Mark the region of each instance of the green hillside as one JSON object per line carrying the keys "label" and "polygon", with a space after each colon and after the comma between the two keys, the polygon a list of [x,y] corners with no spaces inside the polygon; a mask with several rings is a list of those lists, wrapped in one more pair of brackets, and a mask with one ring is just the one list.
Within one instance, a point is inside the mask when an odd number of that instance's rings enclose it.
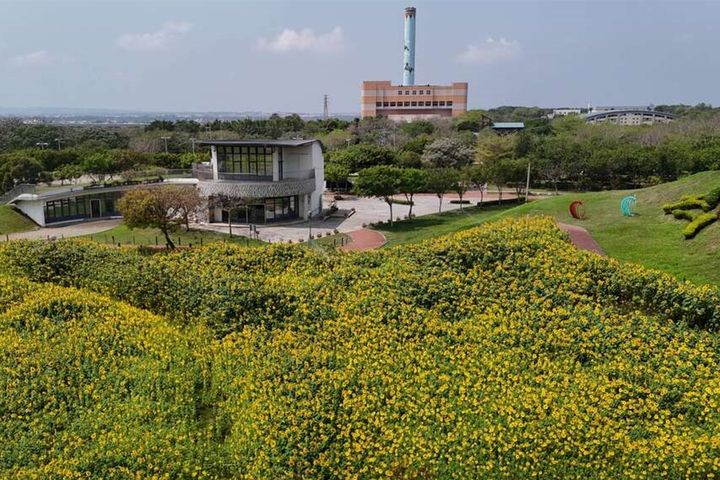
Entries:
{"label": "green hillside", "polygon": [[33,222],[26,217],[16,211],[11,207],[7,205],[0,205],[0,235],[11,233],[33,230],[36,226]]}
{"label": "green hillside", "polygon": [[[388,238],[388,247],[408,243],[413,243],[447,234],[472,228],[488,221],[539,214],[552,216],[560,222],[579,225],[587,229],[599,243],[608,255],[617,259],[641,264],[647,267],[663,270],[676,276],[697,283],[720,284],[720,262],[718,258],[720,247],[720,221],[708,227],[692,240],[685,240],[681,232],[687,223],[664,214],[661,205],[678,200],[684,194],[703,194],[720,185],[720,170],[697,174],[672,182],[633,191],[616,191],[566,194],[534,201],[528,204],[516,206],[469,208],[464,212],[456,211],[420,217],[410,221],[396,222],[394,226],[384,225],[377,227]],[[631,218],[622,217],[620,210],[620,202],[623,197],[634,192],[638,198],[635,207],[637,215]],[[567,209],[573,200],[584,200],[587,219],[583,220],[574,220]]]}
{"label": "green hillside", "polygon": [[[551,215],[561,222],[583,226],[588,230],[609,256],[620,260],[629,261],[666,271],[680,278],[699,283],[720,284],[720,222],[706,228],[694,240],[684,240],[682,230],[686,223],[663,213],[662,205],[676,200],[685,194],[704,193],[720,185],[720,170],[697,174],[672,182],[634,191],[618,191],[571,194],[529,203],[504,212],[494,218],[515,217],[528,214],[544,214]],[[628,218],[622,216],[620,210],[620,200],[631,192],[637,195],[636,216]],[[586,215],[586,220],[574,220],[569,213],[568,208],[572,200],[584,200]]]}

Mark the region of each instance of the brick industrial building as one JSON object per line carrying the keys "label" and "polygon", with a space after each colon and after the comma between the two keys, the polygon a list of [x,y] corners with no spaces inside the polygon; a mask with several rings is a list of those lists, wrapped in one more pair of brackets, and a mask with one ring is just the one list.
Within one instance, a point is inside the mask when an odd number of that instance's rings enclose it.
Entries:
{"label": "brick industrial building", "polygon": [[361,99],[361,117],[386,117],[394,120],[403,121],[443,117],[455,117],[467,111],[467,100],[468,84],[464,82],[455,82],[450,85],[415,85],[415,25],[416,9],[412,7],[405,8],[404,62],[403,85],[394,85],[389,81],[364,81],[362,86]]}

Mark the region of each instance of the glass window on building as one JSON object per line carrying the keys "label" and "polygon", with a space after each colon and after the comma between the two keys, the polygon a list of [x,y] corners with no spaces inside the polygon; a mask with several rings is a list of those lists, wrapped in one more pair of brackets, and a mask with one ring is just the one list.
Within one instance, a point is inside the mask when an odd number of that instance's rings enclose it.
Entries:
{"label": "glass window on building", "polygon": [[273,166],[272,162],[273,154],[273,149],[268,147],[258,146],[217,146],[218,166],[218,172],[239,175],[272,177],[273,173]]}

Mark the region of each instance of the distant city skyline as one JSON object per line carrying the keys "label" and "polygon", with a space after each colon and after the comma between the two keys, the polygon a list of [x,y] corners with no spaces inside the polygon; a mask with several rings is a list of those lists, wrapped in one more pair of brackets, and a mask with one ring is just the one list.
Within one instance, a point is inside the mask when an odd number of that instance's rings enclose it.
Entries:
{"label": "distant city skyline", "polygon": [[389,80],[396,84],[402,80],[403,11],[407,5],[417,7],[416,84],[469,82],[468,108],[490,108],[502,105],[553,107],[598,104],[720,103],[720,96],[715,85],[720,69],[720,58],[711,49],[720,42],[716,21],[720,16],[720,2],[680,1],[480,1],[476,2],[436,1],[318,1],[254,2],[149,0],[145,1],[14,1],[0,0],[0,109],[36,107],[125,110],[148,112],[322,112],[324,93],[330,96],[330,113],[358,113],[362,80]]}

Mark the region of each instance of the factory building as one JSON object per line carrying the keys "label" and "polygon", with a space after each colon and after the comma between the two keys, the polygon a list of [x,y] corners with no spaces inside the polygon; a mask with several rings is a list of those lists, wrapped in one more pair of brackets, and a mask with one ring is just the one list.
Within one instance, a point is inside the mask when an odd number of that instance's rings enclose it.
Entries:
{"label": "factory building", "polygon": [[399,121],[407,121],[445,117],[455,117],[467,111],[467,102],[468,84],[464,82],[455,82],[449,85],[415,85],[415,31],[416,9],[408,6],[405,10],[404,24],[403,71],[403,84],[394,86],[390,81],[364,81],[362,85],[361,98],[361,118],[384,117]]}

